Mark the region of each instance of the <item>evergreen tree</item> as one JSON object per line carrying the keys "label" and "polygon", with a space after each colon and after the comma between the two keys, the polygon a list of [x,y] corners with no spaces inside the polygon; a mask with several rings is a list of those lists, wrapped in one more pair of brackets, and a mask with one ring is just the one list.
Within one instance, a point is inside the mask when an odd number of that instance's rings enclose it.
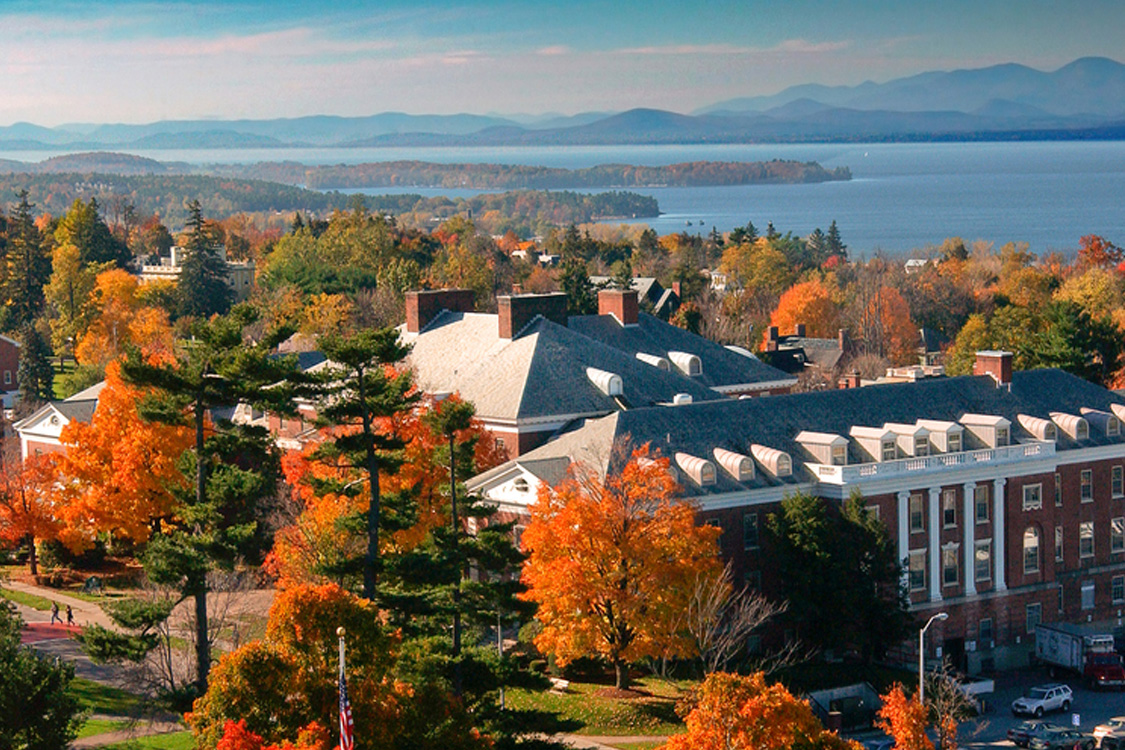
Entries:
{"label": "evergreen tree", "polygon": [[609,288],[624,290],[628,290],[632,288],[633,278],[631,263],[627,258],[612,265],[612,275],[608,283]]}
{"label": "evergreen tree", "polygon": [[239,558],[253,554],[264,541],[257,526],[262,501],[272,496],[281,470],[275,447],[265,429],[215,420],[209,416],[215,408],[244,403],[272,413],[287,414],[294,412],[292,386],[296,376],[290,360],[271,357],[269,352],[281,334],[266,336],[261,344],[250,346],[242,341],[242,327],[249,322],[246,308],[240,308],[238,314],[197,322],[190,328],[191,340],[178,346],[172,362],[149,362],[133,349],[122,364],[122,374],[129,383],[154,390],[139,406],[143,418],[194,427],[194,448],[183,457],[185,473],[194,477],[190,492],[184,494],[175,516],[148,545],[143,560],[147,574],[157,584],[177,586],[183,596],[195,599],[197,690],[205,693],[211,660],[208,638],[207,575],[213,569],[230,567]]}
{"label": "evergreen tree", "polygon": [[842,241],[836,221],[833,220],[826,235],[826,245],[829,255],[839,255],[845,258],[847,257],[847,247]]}
{"label": "evergreen tree", "polygon": [[752,221],[749,221],[745,227],[737,227],[731,231],[729,239],[732,245],[748,244],[752,244],[758,240],[758,233],[756,228]]}
{"label": "evergreen tree", "polygon": [[655,231],[650,228],[645,228],[639,237],[637,243],[637,251],[643,254],[651,254],[657,251],[659,244],[659,239]]}
{"label": "evergreen tree", "polygon": [[594,314],[598,311],[597,295],[589,276],[585,262],[574,256],[568,258],[564,257],[560,277],[560,285],[567,298],[568,315],[585,315]]}
{"label": "evergreen tree", "polygon": [[233,301],[233,292],[227,282],[229,275],[227,264],[213,238],[207,231],[198,199],[189,204],[189,217],[186,227],[188,236],[184,249],[186,253],[177,285],[178,311],[180,315],[205,318],[215,314],[225,314],[230,308]]}
{"label": "evergreen tree", "polygon": [[807,254],[811,261],[817,265],[821,264],[832,254],[827,251],[827,240],[822,230],[818,227],[809,235],[805,242]]}
{"label": "evergreen tree", "polygon": [[29,413],[43,403],[54,398],[53,369],[50,360],[51,353],[49,343],[34,323],[28,323],[22,328],[20,358],[17,373],[17,382],[19,387],[21,412]]}
{"label": "evergreen tree", "polygon": [[130,262],[131,255],[127,246],[113,235],[109,228],[101,218],[99,206],[96,199],[91,198],[88,204],[77,198],[69,211],[60,218],[55,233],[56,245],[72,244],[79,249],[80,262],[84,265],[96,263],[111,263],[123,268]]}
{"label": "evergreen tree", "polygon": [[52,271],[51,260],[46,251],[42,237],[35,223],[32,213],[33,205],[28,202],[28,192],[25,188],[18,193],[19,201],[8,227],[8,237],[3,274],[3,296],[7,310],[7,325],[14,330],[31,322],[44,308],[44,290]]}

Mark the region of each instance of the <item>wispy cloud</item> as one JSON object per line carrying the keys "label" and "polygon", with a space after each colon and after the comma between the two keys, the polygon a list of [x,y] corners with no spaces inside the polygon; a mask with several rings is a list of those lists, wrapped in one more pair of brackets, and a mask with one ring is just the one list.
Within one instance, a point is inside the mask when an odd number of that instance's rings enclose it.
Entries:
{"label": "wispy cloud", "polygon": [[679,55],[702,56],[757,55],[782,53],[791,54],[821,54],[846,50],[852,46],[851,41],[838,41],[814,43],[801,39],[790,39],[769,47],[763,47],[728,44],[683,44],[634,47],[617,49],[612,52],[621,55]]}
{"label": "wispy cloud", "polygon": [[572,48],[566,45],[553,45],[551,46],[543,47],[537,50],[535,53],[541,56],[562,56],[572,53]]}

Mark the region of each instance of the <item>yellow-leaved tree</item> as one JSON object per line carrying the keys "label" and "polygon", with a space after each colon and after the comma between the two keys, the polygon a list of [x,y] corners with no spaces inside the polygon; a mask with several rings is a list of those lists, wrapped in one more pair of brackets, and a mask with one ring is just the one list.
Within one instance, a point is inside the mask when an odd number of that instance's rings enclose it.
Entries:
{"label": "yellow-leaved tree", "polygon": [[560,665],[583,656],[601,656],[615,667],[617,689],[628,687],[628,664],[649,656],[690,656],[690,642],[681,629],[682,617],[699,576],[719,569],[717,541],[721,529],[696,523],[696,505],[679,497],[680,489],[670,472],[668,458],[651,456],[647,444],[635,450],[617,446],[607,478],[583,464],[572,465],[568,478],[556,487],[542,487],[522,540],[528,557],[521,579],[529,588],[523,597],[540,605],[536,617],[544,626],[535,640],[537,647],[554,655]]}

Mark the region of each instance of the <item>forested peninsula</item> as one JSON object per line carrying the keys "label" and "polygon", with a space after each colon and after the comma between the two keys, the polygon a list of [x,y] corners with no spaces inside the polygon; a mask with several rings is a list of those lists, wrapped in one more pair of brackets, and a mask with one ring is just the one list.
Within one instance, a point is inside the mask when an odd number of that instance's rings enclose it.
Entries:
{"label": "forested peninsula", "polygon": [[250,165],[215,165],[208,168],[218,174],[271,181],[323,190],[389,187],[441,188],[485,190],[664,187],[695,187],[755,184],[806,183],[847,180],[852,176],[847,166],[829,170],[817,163],[788,160],[774,160],[763,162],[729,162],[699,161],[660,166],[608,164],[574,170],[541,166],[500,164],[445,164],[416,161],[400,161],[344,165],[308,166],[294,162],[266,162]]}

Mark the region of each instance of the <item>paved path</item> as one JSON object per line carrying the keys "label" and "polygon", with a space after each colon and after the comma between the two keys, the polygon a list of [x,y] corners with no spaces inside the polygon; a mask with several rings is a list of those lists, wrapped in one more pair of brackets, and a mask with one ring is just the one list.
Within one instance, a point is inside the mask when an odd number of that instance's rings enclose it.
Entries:
{"label": "paved path", "polygon": [[69,746],[77,750],[105,746],[125,742],[139,737],[183,731],[185,727],[177,722],[157,721],[153,722],[143,722],[125,729],[91,736],[76,740]]}
{"label": "paved path", "polygon": [[582,750],[616,750],[617,745],[632,744],[647,742],[658,742],[663,743],[667,741],[668,736],[592,736],[569,734],[561,734],[556,737],[572,747]]}
{"label": "paved path", "polygon": [[[109,628],[114,628],[113,622],[98,604],[64,594],[55,589],[28,584],[17,581],[5,581],[2,586],[11,590],[39,596],[59,604],[61,618],[65,619],[65,607],[71,605],[74,615],[75,625],[82,626],[96,624]],[[20,612],[27,623],[50,622],[51,612],[20,606]]]}

